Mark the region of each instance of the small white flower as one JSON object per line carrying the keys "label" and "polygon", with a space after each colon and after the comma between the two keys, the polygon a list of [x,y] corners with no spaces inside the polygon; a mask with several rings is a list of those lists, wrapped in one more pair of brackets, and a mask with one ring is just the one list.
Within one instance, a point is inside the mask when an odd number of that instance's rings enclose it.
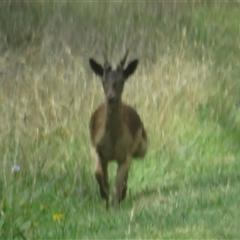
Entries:
{"label": "small white flower", "polygon": [[12,173],[15,173],[20,171],[20,166],[18,165],[14,165],[12,168]]}

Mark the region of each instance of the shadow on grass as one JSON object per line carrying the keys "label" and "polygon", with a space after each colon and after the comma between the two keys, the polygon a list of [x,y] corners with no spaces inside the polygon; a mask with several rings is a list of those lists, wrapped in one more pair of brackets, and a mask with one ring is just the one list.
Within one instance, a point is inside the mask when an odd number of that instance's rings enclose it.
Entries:
{"label": "shadow on grass", "polygon": [[148,200],[156,198],[159,198],[160,201],[165,201],[164,199],[168,198],[167,197],[172,195],[180,190],[180,188],[181,188],[179,184],[173,184],[171,185],[167,185],[155,187],[146,187],[143,189],[133,194],[132,194],[130,190],[129,192],[126,200],[132,203],[136,202],[140,202],[142,200],[146,200],[148,203]]}

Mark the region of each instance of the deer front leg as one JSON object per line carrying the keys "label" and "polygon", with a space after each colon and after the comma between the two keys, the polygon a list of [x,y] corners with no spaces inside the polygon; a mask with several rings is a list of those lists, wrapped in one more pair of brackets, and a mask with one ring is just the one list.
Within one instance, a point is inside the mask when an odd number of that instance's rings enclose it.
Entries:
{"label": "deer front leg", "polygon": [[117,210],[119,206],[120,201],[124,199],[126,195],[127,188],[127,184],[128,172],[130,165],[130,157],[129,157],[123,162],[118,164],[118,167],[116,179],[114,193],[114,206],[115,210]]}
{"label": "deer front leg", "polygon": [[95,176],[96,180],[98,183],[101,197],[104,199],[105,199],[105,206],[108,211],[109,205],[109,192],[108,173],[108,165],[107,161],[104,161],[104,159],[101,159],[100,154],[94,149],[93,148],[92,154],[94,158],[95,164]]}

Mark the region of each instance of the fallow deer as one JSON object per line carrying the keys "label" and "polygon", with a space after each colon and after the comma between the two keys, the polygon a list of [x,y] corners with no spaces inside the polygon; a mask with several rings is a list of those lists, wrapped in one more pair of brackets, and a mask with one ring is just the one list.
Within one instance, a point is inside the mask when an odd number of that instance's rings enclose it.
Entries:
{"label": "fallow deer", "polygon": [[142,122],[136,110],[130,106],[122,102],[121,98],[125,82],[135,71],[138,64],[138,60],[131,61],[125,69],[124,67],[128,53],[128,50],[124,57],[120,62],[116,70],[113,71],[105,55],[105,62],[103,66],[98,63],[93,59],[89,59],[90,66],[94,73],[101,78],[102,83],[106,100],[103,104],[98,107],[91,117],[89,126],[92,148],[92,153],[95,163],[95,177],[99,185],[101,198],[105,199],[106,210],[109,208],[109,193],[108,170],[108,163],[115,160],[118,166],[113,198],[114,200],[114,207],[117,211],[120,202],[126,197],[128,174],[131,162],[131,158],[142,158],[145,156],[147,149],[147,135]]}

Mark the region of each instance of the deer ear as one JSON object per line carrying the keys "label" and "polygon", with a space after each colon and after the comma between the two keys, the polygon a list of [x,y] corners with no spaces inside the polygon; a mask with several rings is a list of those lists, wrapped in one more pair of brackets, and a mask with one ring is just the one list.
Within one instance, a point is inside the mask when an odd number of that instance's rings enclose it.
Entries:
{"label": "deer ear", "polygon": [[95,74],[101,77],[103,76],[103,67],[99,64],[93,59],[91,59],[93,58],[89,59],[89,63],[91,68]]}
{"label": "deer ear", "polygon": [[134,61],[130,62],[124,71],[124,78],[126,79],[135,72],[136,69],[138,64],[138,60],[132,60]]}

